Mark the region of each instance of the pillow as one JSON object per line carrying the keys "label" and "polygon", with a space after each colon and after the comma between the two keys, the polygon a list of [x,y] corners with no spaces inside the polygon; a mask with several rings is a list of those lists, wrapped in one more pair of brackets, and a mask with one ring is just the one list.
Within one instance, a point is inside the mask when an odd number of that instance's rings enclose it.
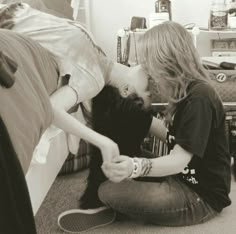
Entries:
{"label": "pillow", "polygon": [[74,173],[82,170],[88,168],[90,161],[90,144],[82,139],[81,139],[79,144],[79,148],[77,154],[75,154],[69,153],[69,154],[61,169],[59,173],[59,175],[64,175]]}

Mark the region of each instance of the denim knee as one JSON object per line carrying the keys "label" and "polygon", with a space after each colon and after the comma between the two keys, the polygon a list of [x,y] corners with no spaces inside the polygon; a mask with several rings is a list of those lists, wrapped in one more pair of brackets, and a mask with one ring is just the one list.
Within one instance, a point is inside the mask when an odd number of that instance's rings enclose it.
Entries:
{"label": "denim knee", "polygon": [[105,183],[107,182],[104,182],[99,186],[98,191],[98,196],[101,201],[105,204],[106,204],[106,200],[108,200],[106,198],[106,194],[108,194],[106,191],[106,187]]}
{"label": "denim knee", "polygon": [[143,221],[147,221],[154,224],[170,226],[180,226],[201,223],[209,219],[214,217],[214,212],[212,212],[201,198],[194,192],[190,190],[187,186],[172,179],[162,183],[151,183],[131,181],[124,181],[120,183],[114,183],[107,181],[100,185],[98,193],[100,200],[106,205],[121,213],[125,214],[133,218],[139,219],[141,217]]}

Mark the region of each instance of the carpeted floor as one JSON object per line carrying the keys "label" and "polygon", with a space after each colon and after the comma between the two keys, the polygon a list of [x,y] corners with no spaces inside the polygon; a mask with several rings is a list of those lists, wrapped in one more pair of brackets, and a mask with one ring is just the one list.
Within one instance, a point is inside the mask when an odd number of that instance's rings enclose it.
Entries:
{"label": "carpeted floor", "polygon": [[[92,234],[96,233],[101,234],[176,234],[232,234],[236,233],[236,182],[232,180],[231,198],[233,202],[231,206],[227,208],[218,216],[214,219],[206,223],[199,225],[184,227],[170,227],[154,226],[132,221],[123,221],[121,222],[117,221],[113,224],[85,233]],[[38,234],[65,234],[57,226],[57,217],[62,212],[69,209],[73,209],[78,207],[78,199],[85,187],[86,183],[87,170],[75,174],[58,177],[54,183],[38,212],[35,218],[38,232]]]}

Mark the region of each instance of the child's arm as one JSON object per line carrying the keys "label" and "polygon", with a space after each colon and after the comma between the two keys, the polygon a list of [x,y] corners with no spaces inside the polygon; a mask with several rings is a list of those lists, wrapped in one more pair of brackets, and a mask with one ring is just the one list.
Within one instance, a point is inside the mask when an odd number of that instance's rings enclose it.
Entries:
{"label": "child's arm", "polygon": [[163,141],[166,141],[167,133],[168,130],[167,129],[164,124],[162,120],[158,119],[155,117],[153,117],[149,131],[150,133],[158,138]]}
{"label": "child's arm", "polygon": [[51,97],[51,102],[54,113],[53,124],[58,127],[66,131],[67,132],[82,138],[98,147],[101,151],[104,161],[109,161],[113,158],[119,156],[119,150],[117,144],[107,137],[100,134],[89,128],[67,113],[67,110],[73,106],[76,102],[77,97],[75,92],[68,86],[64,86],[55,92]]}

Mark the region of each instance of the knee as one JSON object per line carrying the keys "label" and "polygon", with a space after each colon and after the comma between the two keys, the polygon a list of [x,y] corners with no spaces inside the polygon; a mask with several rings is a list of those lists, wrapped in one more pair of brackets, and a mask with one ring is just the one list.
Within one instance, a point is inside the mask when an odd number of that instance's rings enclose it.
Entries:
{"label": "knee", "polygon": [[126,201],[129,196],[129,195],[127,192],[127,181],[122,182],[118,183],[114,183],[110,181],[106,181],[100,185],[98,191],[98,195],[100,200],[106,205],[112,207],[118,205],[116,204],[121,204],[125,201]]}
{"label": "knee", "polygon": [[106,205],[110,205],[109,204],[111,200],[111,191],[110,186],[111,182],[107,181],[104,182],[99,186],[98,191],[98,196],[101,201]]}

